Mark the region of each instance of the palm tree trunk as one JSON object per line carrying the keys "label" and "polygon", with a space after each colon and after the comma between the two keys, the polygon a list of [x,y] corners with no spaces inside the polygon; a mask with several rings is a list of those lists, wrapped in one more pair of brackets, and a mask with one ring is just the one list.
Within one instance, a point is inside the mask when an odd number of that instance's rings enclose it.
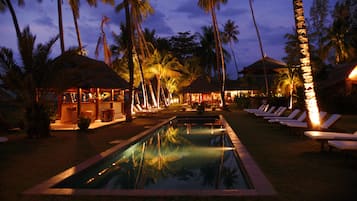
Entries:
{"label": "palm tree trunk", "polygon": [[133,92],[134,72],[133,53],[132,29],[131,19],[129,7],[129,0],[124,0],[125,6],[125,11],[126,25],[127,29],[126,30],[126,34],[128,39],[127,44],[127,56],[128,60],[129,76],[129,99],[127,104],[125,105],[127,106],[126,111],[126,121],[131,122],[132,120],[132,105],[133,95],[132,97]]}
{"label": "palm tree trunk", "polygon": [[305,103],[308,115],[309,122],[309,126],[316,129],[320,128],[320,122],[319,109],[317,103],[314,87],[313,77],[311,63],[310,59],[309,44],[307,36],[307,31],[305,23],[304,11],[303,4],[302,0],[293,0],[293,4],[295,20],[296,29],[298,37],[301,56],[300,57],[300,64],[302,72],[302,76],[304,81]]}
{"label": "palm tree trunk", "polygon": [[15,29],[18,41],[21,37],[21,32],[17,18],[16,13],[14,9],[10,0],[6,0],[6,3],[10,11],[10,15],[11,14]]}
{"label": "palm tree trunk", "polygon": [[82,46],[80,34],[79,28],[76,15],[75,16],[75,12],[72,8],[72,13],[75,27],[77,38],[79,50],[82,51]]}
{"label": "palm tree trunk", "polygon": [[60,37],[60,41],[61,53],[63,54],[65,52],[64,39],[63,23],[62,16],[62,0],[57,0],[58,16],[59,32]]}
{"label": "palm tree trunk", "polygon": [[151,97],[154,107],[157,107],[156,97],[153,89],[151,81],[149,79],[148,83],[151,96]]}
{"label": "palm tree trunk", "polygon": [[221,96],[222,106],[224,109],[226,105],[225,102],[225,80],[226,78],[225,65],[222,47],[220,37],[217,20],[214,8],[216,7],[212,6],[211,13],[212,20],[213,24],[214,31],[214,35],[216,43],[215,42],[216,50],[217,68],[218,68],[220,73],[219,72],[221,83]]}
{"label": "palm tree trunk", "polygon": [[262,58],[262,62],[264,74],[265,82],[266,91],[266,95],[269,96],[269,89],[267,75],[265,62],[265,58],[264,54],[263,47],[259,31],[255,18],[252,2],[252,0],[249,0],[250,8],[253,20],[254,25],[256,30],[257,37],[259,42],[260,50]]}
{"label": "palm tree trunk", "polygon": [[161,77],[159,76],[157,76],[157,95],[156,93],[157,97],[156,95],[157,101],[157,108],[160,108],[160,95],[161,85],[160,87],[161,83],[160,84],[161,80]]}
{"label": "palm tree trunk", "polygon": [[237,74],[237,79],[238,81],[239,73],[239,72],[236,58],[235,53],[232,46],[232,42],[230,40],[230,47],[233,57],[234,61]]}

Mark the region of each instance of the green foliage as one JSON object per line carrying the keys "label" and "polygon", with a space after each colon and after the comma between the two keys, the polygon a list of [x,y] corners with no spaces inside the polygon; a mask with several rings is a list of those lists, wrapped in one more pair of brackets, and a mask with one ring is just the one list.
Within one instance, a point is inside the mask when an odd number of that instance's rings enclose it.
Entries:
{"label": "green foliage", "polygon": [[38,138],[49,137],[50,135],[50,118],[43,105],[37,103],[33,103],[35,104],[31,106],[27,108],[26,109],[25,122],[26,134],[27,132],[29,138]]}

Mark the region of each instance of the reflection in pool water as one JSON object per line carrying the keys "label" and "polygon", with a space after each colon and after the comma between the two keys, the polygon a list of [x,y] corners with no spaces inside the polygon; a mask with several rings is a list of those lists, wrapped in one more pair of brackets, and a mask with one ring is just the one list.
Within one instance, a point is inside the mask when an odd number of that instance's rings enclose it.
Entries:
{"label": "reflection in pool water", "polygon": [[125,150],[116,153],[87,169],[80,172],[64,180],[56,185],[55,188],[108,189],[191,189],[195,190],[200,189],[249,189],[250,187],[240,167],[238,159],[231,142],[224,129],[219,123],[218,119],[213,122],[201,122],[191,123],[188,121],[172,121],[168,124],[158,129],[153,133],[142,140],[130,146]]}

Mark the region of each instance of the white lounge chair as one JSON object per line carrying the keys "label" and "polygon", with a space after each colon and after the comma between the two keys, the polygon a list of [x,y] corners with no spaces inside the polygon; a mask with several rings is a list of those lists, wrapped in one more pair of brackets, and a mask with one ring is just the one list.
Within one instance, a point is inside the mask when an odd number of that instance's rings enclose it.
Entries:
{"label": "white lounge chair", "polygon": [[269,114],[261,113],[256,113],[255,116],[261,117],[265,117],[269,116],[272,117],[276,117],[280,116],[286,111],[287,107],[279,107],[276,111],[271,114],[267,113]]}
{"label": "white lounge chair", "polygon": [[269,116],[263,118],[266,119],[270,122],[274,122],[274,121],[270,121],[270,120],[274,120],[276,121],[283,120],[291,120],[296,117],[299,112],[300,114],[300,109],[295,109],[287,116],[280,116],[276,117],[272,116],[274,117],[270,116]]}
{"label": "white lounge chair", "polygon": [[263,104],[259,107],[254,109],[252,108],[242,109],[245,111],[249,113],[252,113],[260,111],[264,111],[268,109],[269,105],[270,104]]}
{"label": "white lounge chair", "polygon": [[324,144],[328,141],[347,141],[345,140],[353,141],[357,140],[357,131],[353,133],[332,132],[321,131],[305,131],[304,134],[306,136],[321,143],[321,150],[325,149],[324,148]]}
{"label": "white lounge chair", "polygon": [[357,141],[353,141],[349,140],[347,141],[343,141],[331,140],[333,141],[328,141],[328,145],[331,147],[336,148],[343,151],[356,151],[357,149]]}
{"label": "white lounge chair", "polygon": [[291,122],[302,122],[306,119],[307,115],[306,111],[305,111],[296,119],[286,119],[275,121],[283,125],[286,123]]}
{"label": "white lounge chair", "polygon": [[272,114],[276,108],[276,106],[272,106],[266,111],[261,111],[253,112],[254,115],[259,114]]}
{"label": "white lounge chair", "polygon": [[[341,115],[339,114],[333,114],[325,121],[324,121],[320,127],[322,129],[327,129],[336,122],[340,119]],[[308,128],[308,123],[306,122],[288,122],[283,125],[285,125],[289,127],[296,128]],[[324,118],[319,117],[322,119]]]}

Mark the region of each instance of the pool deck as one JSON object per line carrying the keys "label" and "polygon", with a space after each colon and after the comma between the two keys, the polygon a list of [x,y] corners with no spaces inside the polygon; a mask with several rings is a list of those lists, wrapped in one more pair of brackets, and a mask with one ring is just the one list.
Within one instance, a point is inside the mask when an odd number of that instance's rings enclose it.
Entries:
{"label": "pool deck", "polygon": [[[77,124],[75,123],[63,123],[56,121],[58,122],[52,123],[51,123],[50,127],[52,131],[72,131],[79,130],[79,128]],[[108,126],[119,123],[126,121],[124,115],[123,117],[113,120],[114,121],[104,122],[99,120],[99,121],[97,120],[91,123],[88,129],[91,130],[103,127]]]}

